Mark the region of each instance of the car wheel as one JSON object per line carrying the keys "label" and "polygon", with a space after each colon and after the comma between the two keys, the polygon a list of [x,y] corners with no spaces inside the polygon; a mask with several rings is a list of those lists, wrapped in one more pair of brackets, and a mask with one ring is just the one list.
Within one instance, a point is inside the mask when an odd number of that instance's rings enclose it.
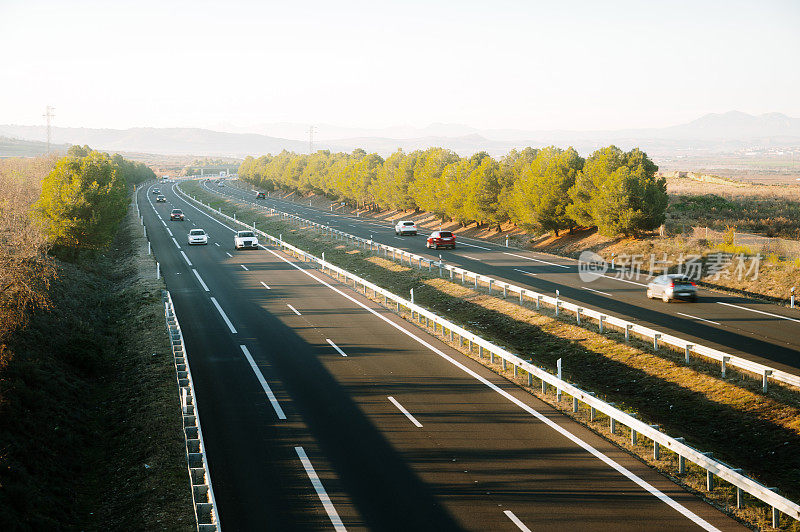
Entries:
{"label": "car wheel", "polygon": [[670,299],[669,297],[665,292],[662,296],[662,301],[665,303],[670,303]]}

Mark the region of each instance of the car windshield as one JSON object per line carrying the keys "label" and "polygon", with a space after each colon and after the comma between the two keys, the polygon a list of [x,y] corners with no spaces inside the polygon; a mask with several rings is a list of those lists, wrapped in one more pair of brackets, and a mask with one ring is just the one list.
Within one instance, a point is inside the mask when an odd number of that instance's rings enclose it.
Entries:
{"label": "car windshield", "polygon": [[182,211],[179,209],[175,209],[171,211],[173,212],[171,213],[176,214],[182,214]]}
{"label": "car windshield", "polygon": [[403,222],[403,225],[408,226],[413,226],[414,224],[414,222]]}
{"label": "car windshield", "polygon": [[203,235],[205,234],[203,230],[201,229],[193,229],[195,230],[191,230],[190,233],[192,235]]}
{"label": "car windshield", "polygon": [[679,285],[686,286],[686,285],[691,286],[692,282],[689,279],[685,278],[674,278],[672,279],[675,285]]}
{"label": "car windshield", "polygon": [[452,233],[447,231],[443,231],[439,233],[440,238],[441,237],[448,238],[452,236]]}
{"label": "car windshield", "polygon": [[254,233],[249,231],[242,231],[238,233],[239,238],[240,237],[254,237]]}

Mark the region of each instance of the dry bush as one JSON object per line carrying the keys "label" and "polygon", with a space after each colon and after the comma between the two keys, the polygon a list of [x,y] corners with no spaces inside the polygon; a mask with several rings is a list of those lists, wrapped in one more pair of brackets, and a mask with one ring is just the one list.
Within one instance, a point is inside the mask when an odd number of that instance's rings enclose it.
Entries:
{"label": "dry bush", "polygon": [[54,263],[47,255],[48,243],[42,228],[31,215],[31,207],[40,195],[42,181],[54,165],[57,156],[46,156],[29,159],[16,158],[0,160],[0,345],[7,334],[24,323],[26,311],[36,305],[46,305],[46,292],[49,281],[55,272]]}

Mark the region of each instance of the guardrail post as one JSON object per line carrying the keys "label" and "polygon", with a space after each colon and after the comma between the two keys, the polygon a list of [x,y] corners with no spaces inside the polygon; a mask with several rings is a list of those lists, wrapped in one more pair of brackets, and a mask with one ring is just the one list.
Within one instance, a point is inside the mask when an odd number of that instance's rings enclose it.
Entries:
{"label": "guardrail post", "polygon": [[625,342],[629,342],[630,338],[630,331],[632,327],[632,324],[626,324],[625,327]]}
{"label": "guardrail post", "polygon": [[[772,527],[776,529],[780,529],[780,515],[779,510],[775,507],[774,506],[770,509],[772,510]],[[771,490],[777,492],[777,488],[768,488]]]}
{"label": "guardrail post", "polygon": [[503,298],[505,299],[507,296],[507,286],[505,283],[503,286]]}
{"label": "guardrail post", "polygon": [[[630,441],[632,446],[635,446],[637,443],[637,431],[632,427],[630,428],[631,432]],[[638,417],[634,414],[628,414],[635,418]]]}
{"label": "guardrail post", "polygon": [[662,334],[656,333],[655,332],[653,342],[653,347],[654,351],[658,351],[659,347],[658,345],[658,341]]}
{"label": "guardrail post", "polygon": [[514,364],[513,367],[513,373],[514,377],[518,377],[518,368],[517,364]]}
{"label": "guardrail post", "polygon": [[476,273],[474,277],[474,287],[477,291],[478,287],[478,274]]}
{"label": "guardrail post", "polygon": [[453,328],[449,329],[449,340],[452,342],[454,338],[454,334],[452,329]]}
{"label": "guardrail post", "polygon": [[465,283],[465,273],[462,269],[461,276],[461,284],[464,285]]}
{"label": "guardrail post", "polygon": [[[412,287],[410,290],[410,300],[413,305],[414,303],[414,290]],[[412,313],[412,318],[413,316],[413,311]]]}
{"label": "guardrail post", "polygon": [[611,434],[616,434],[616,420],[612,417],[610,417],[609,420],[609,425]]}
{"label": "guardrail post", "polygon": [[573,396],[573,400],[572,411],[573,413],[577,413],[578,411],[578,398]]}
{"label": "guardrail post", "polygon": [[521,306],[524,302],[523,296],[524,292],[524,290],[522,289],[520,289],[519,294],[519,303]]}
{"label": "guardrail post", "polygon": [[[479,345],[478,350],[480,359],[481,358],[483,358],[483,353],[484,349],[483,346]],[[492,358],[492,363],[493,361],[493,356]]]}
{"label": "guardrail post", "polygon": [[[706,472],[706,488],[709,492],[713,491],[714,487],[714,480],[713,473],[707,469]],[[709,452],[701,453],[705,456],[712,457],[713,453]]]}
{"label": "guardrail post", "polygon": [[[557,376],[560,381],[562,377],[562,359],[560,358],[558,359],[557,360]],[[556,402],[560,402],[562,397],[562,393],[560,387],[556,387]]]}
{"label": "guardrail post", "polygon": [[[526,370],[527,371],[528,379],[528,386],[531,387],[533,386],[533,376],[531,372]],[[529,361],[532,362],[532,361],[533,360]]]}
{"label": "guardrail post", "polygon": [[559,315],[559,311],[560,301],[557,299],[556,298],[555,305],[555,316],[558,317]]}
{"label": "guardrail post", "polygon": [[[679,454],[678,455],[678,474],[682,474],[681,475],[685,474],[686,470],[685,461],[685,457]],[[682,443],[686,440],[682,437],[675,438],[676,441]]]}
{"label": "guardrail post", "polygon": [[581,308],[577,308],[576,311],[576,320],[578,325],[582,324],[581,323],[581,317],[580,315],[582,310]]}
{"label": "guardrail post", "polygon": [[160,277],[160,263],[156,262],[156,278],[159,279]]}
{"label": "guardrail post", "polygon": [[722,356],[721,365],[721,377],[724,378],[726,377],[727,363],[730,359],[730,357],[728,356]]}
{"label": "guardrail post", "polygon": [[453,274],[454,276],[452,268],[452,266],[449,270],[449,276],[450,280],[453,280]]}
{"label": "guardrail post", "polygon": [[[596,410],[594,406],[590,406],[590,422],[596,421],[595,420],[596,414]],[[588,392],[588,393],[593,397],[597,396],[595,392]]]}
{"label": "guardrail post", "polygon": [[543,395],[546,395],[547,391],[547,384],[545,380],[543,379],[542,378],[541,385],[541,391]]}
{"label": "guardrail post", "polygon": [[762,383],[762,391],[763,393],[767,393],[768,389],[768,377],[772,375],[773,371],[770,369],[764,369]]}
{"label": "guardrail post", "polygon": [[693,346],[693,344],[686,344],[685,349],[685,363],[688,365],[690,362],[690,353]]}
{"label": "guardrail post", "polygon": [[490,279],[488,281],[488,289],[489,295],[492,295],[492,287],[493,281],[494,280]]}
{"label": "guardrail post", "polygon": [[418,258],[418,268],[421,272],[421,266],[422,258]]}
{"label": "guardrail post", "polygon": [[146,226],[143,225],[143,235],[146,239],[147,235],[146,230]]}
{"label": "guardrail post", "polygon": [[152,242],[148,241],[148,255],[152,254],[151,253],[151,243]]}
{"label": "guardrail post", "polygon": [[[653,459],[655,460],[659,460],[660,458],[660,445],[658,441],[653,440],[654,446],[653,455]],[[656,430],[658,430],[659,429],[659,425],[650,425],[650,427]]]}
{"label": "guardrail post", "polygon": [[536,309],[539,310],[540,310],[541,302],[541,295],[539,294],[537,294],[536,299]]}
{"label": "guardrail post", "polygon": [[600,315],[599,318],[599,332],[602,334],[604,330],[604,320],[605,316],[604,315]]}

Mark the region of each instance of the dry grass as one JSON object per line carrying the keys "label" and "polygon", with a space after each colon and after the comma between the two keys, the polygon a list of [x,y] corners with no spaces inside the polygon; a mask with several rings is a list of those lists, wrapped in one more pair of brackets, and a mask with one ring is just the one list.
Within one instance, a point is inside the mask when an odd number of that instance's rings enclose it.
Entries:
{"label": "dry grass", "polygon": [[[597,333],[592,326],[582,327],[553,316],[550,311],[539,312],[409,268],[380,257],[366,255],[364,251],[334,246],[324,237],[274,219],[265,220],[262,213],[241,208],[236,216],[248,224],[254,219],[269,232],[282,232],[286,241],[317,255],[326,250],[327,260],[395,293],[404,294],[412,287],[418,303],[551,371],[559,357],[563,360],[565,378],[580,387],[597,392],[599,396],[627,410],[635,411],[644,422],[660,424],[666,433],[687,438],[687,442],[739,467],[769,485],[776,485],[792,499],[800,496],[796,479],[800,472],[800,458],[794,450],[800,446],[800,401],[796,392],[775,386],[766,397],[758,392],[759,383],[736,373],[726,379],[718,378],[718,366],[696,361],[687,368],[676,354],[661,350],[657,355],[643,342],[624,343],[619,334],[608,338]],[[608,435],[604,420],[589,423],[585,411],[576,417],[613,441],[675,477],[675,457],[666,452],[658,462],[652,460],[652,447],[643,442],[631,447],[625,428],[619,435]],[[767,513],[762,506],[752,504],[742,512],[729,507],[734,490],[723,483],[709,497],[741,517],[764,526]],[[679,481],[700,491],[704,487],[705,472],[691,467]],[[492,368],[512,379],[498,364]],[[561,406],[571,411],[571,402],[564,402]],[[196,187],[191,193],[207,194]],[[532,393],[541,396],[541,390],[531,389]]]}

